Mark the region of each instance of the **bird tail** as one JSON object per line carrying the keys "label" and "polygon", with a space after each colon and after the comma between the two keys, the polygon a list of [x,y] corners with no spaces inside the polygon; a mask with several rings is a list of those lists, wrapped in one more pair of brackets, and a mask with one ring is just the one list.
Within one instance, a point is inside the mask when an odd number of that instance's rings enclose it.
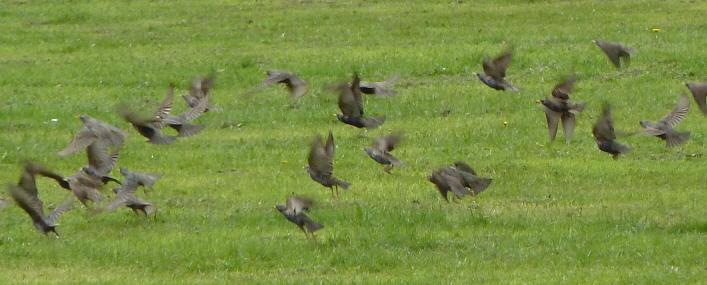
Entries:
{"label": "bird tail", "polygon": [[351,184],[342,180],[338,179],[339,178],[334,178],[335,180],[335,184],[341,187],[346,190],[347,189],[349,188]]}
{"label": "bird tail", "polygon": [[195,135],[203,130],[205,126],[203,125],[198,125],[186,123],[181,125],[182,126],[178,128],[178,133],[179,131],[178,137],[183,137]]}
{"label": "bird tail", "polygon": [[161,145],[165,145],[173,143],[176,139],[176,137],[175,136],[171,136],[160,133],[155,135],[148,140],[149,143]]}
{"label": "bird tail", "polygon": [[320,224],[315,222],[308,217],[307,216],[303,216],[304,220],[304,223],[307,230],[307,232],[312,233],[319,230],[323,228],[324,226]]}
{"label": "bird tail", "polygon": [[482,192],[491,184],[492,180],[493,179],[487,178],[478,177],[470,185],[474,196],[475,196]]}
{"label": "bird tail", "polygon": [[373,129],[377,128],[385,122],[386,118],[386,116],[381,116],[383,117],[376,117],[378,118],[370,117],[362,117],[361,119],[363,124],[366,129]]}
{"label": "bird tail", "polygon": [[581,113],[584,109],[586,107],[587,103],[575,103],[571,106],[570,111],[570,112],[576,114]]}
{"label": "bird tail", "polygon": [[666,133],[666,144],[668,148],[674,147],[680,145],[686,141],[690,138],[690,132],[668,132],[670,133]]}

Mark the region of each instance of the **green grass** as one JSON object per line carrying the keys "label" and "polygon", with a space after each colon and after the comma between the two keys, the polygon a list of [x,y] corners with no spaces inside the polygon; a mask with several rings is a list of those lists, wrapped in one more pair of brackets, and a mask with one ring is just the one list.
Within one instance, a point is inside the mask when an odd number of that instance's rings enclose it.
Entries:
{"label": "green grass", "polygon": [[[635,136],[620,140],[637,149],[615,161],[597,149],[590,132],[603,100],[612,103],[616,129],[638,130],[638,120],[658,120],[673,108],[687,81],[705,81],[706,5],[704,1],[422,1],[309,1],[3,1],[0,9],[0,181],[16,182],[22,158],[36,160],[68,176],[86,162],[83,153],[61,159],[56,154],[82,125],[75,115],[88,115],[123,128],[130,133],[117,165],[139,171],[165,174],[146,198],[160,208],[155,220],[135,216],[128,209],[90,218],[79,204],[59,219],[61,239],[43,237],[17,206],[0,211],[0,283],[318,283],[560,283],[701,283],[706,279],[705,142],[707,123],[695,106],[677,129],[692,131],[691,141],[671,150],[655,137]],[[116,105],[127,102],[146,115],[154,111],[172,82],[184,93],[194,76],[214,71],[217,76],[212,101],[225,112],[206,114],[197,121],[208,126],[203,133],[168,146],[149,145],[117,114]],[[379,129],[366,133],[370,138],[400,130],[408,137],[394,153],[410,165],[387,174],[359,149],[371,142],[358,136],[364,132],[336,121],[336,96],[324,88],[359,71],[364,80],[382,80],[396,73],[403,77],[395,87],[400,95],[391,99],[364,98],[368,115],[388,115],[388,121]],[[579,116],[573,143],[548,142],[544,114],[534,100],[546,97],[559,78],[573,72],[581,76],[572,99],[590,104]],[[480,174],[495,179],[490,188],[478,197],[447,205],[426,177],[433,169],[456,160],[468,161]],[[333,131],[336,144],[335,175],[354,184],[338,201],[331,201],[329,191],[311,180],[303,169],[312,135]],[[507,79],[524,90],[519,94],[499,93],[485,86],[473,75],[484,56],[501,53],[504,39],[516,49]],[[315,197],[319,203],[310,216],[326,226],[312,243],[273,208],[291,193]],[[282,87],[272,87],[245,101],[239,95],[258,85],[267,69],[290,69],[310,82],[311,92],[293,104]],[[616,71],[591,39],[618,41],[638,49],[629,68]],[[47,204],[58,204],[67,193],[45,179],[39,181],[40,194]],[[180,98],[176,98],[175,113],[187,110]]]}

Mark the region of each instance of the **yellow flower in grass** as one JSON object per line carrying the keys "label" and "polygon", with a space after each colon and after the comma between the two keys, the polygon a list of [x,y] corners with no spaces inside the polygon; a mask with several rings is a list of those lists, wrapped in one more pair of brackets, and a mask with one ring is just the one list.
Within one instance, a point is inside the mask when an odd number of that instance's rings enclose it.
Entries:
{"label": "yellow flower in grass", "polygon": [[659,28],[652,28],[652,31],[656,33],[661,31],[661,29]]}

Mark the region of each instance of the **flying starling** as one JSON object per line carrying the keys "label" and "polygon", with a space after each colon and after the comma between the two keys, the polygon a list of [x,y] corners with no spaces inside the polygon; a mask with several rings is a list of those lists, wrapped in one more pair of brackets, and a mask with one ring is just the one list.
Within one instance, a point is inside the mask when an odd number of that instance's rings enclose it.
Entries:
{"label": "flying starling", "polygon": [[269,77],[266,79],[254,90],[248,93],[248,95],[259,91],[265,88],[275,84],[281,83],[286,85],[289,91],[289,93],[292,99],[297,99],[305,95],[308,91],[307,82],[303,80],[298,76],[293,73],[288,71],[269,70],[265,72]]}
{"label": "flying starling", "polygon": [[656,122],[650,121],[640,121],[640,124],[644,129],[642,133],[644,134],[658,137],[666,141],[666,146],[668,148],[677,146],[688,140],[690,136],[690,132],[679,132],[672,129],[683,120],[687,115],[689,110],[690,102],[687,94],[683,93],[676,107],[668,114],[660,120]]}
{"label": "flying starling", "polygon": [[164,144],[169,144],[175,141],[176,137],[163,134],[161,130],[162,125],[156,124],[156,123],[160,122],[169,116],[172,108],[173,98],[173,86],[170,85],[168,93],[152,117],[144,117],[136,114],[126,106],[121,107],[120,112],[124,119],[133,125],[134,128],[143,136],[147,138],[149,143],[166,145]]}
{"label": "flying starling", "polygon": [[511,50],[506,50],[503,54],[499,56],[492,61],[488,58],[484,58],[482,65],[484,72],[479,73],[475,73],[483,83],[492,88],[497,90],[517,92],[521,90],[515,87],[505,80],[506,70],[511,60],[512,56]]}
{"label": "flying starling", "polygon": [[633,148],[615,141],[616,137],[611,115],[611,109],[609,104],[605,104],[601,116],[599,117],[594,125],[592,132],[597,145],[600,150],[611,154],[614,160],[618,159],[619,154],[626,153],[632,150]]}
{"label": "flying starling", "polygon": [[84,149],[90,145],[95,144],[107,147],[111,146],[118,147],[123,144],[125,136],[125,132],[111,125],[87,116],[80,116],[79,118],[83,121],[84,126],[74,137],[67,147],[66,147],[57,154],[62,157],[67,156]]}
{"label": "flying starling", "polygon": [[17,185],[8,184],[7,188],[10,195],[15,201],[19,207],[23,209],[31,218],[35,227],[41,231],[45,236],[49,232],[53,232],[58,235],[55,228],[58,224],[55,223],[60,216],[72,206],[74,197],[71,194],[61,205],[56,208],[47,216],[44,213],[43,201],[39,200],[35,177],[37,174],[54,179],[64,188],[68,186],[65,180],[59,175],[38,164],[27,162],[24,165],[24,170]]}
{"label": "flying starling", "polygon": [[338,197],[338,186],[342,187],[344,189],[349,189],[350,184],[333,176],[334,142],[332,132],[330,131],[325,145],[322,145],[321,137],[317,135],[312,142],[310,151],[308,157],[308,166],[304,167],[312,179],[326,187],[330,188],[332,192],[332,198],[335,199]]}
{"label": "flying starling", "polygon": [[282,213],[289,221],[297,225],[306,235],[310,234],[313,236],[314,232],[323,228],[324,226],[315,222],[305,214],[313,204],[312,200],[300,197],[292,196],[287,199],[286,205],[276,205],[276,209]]}
{"label": "flying starling", "polygon": [[605,53],[612,63],[616,68],[620,68],[621,64],[620,59],[624,59],[624,64],[627,68],[630,64],[630,55],[638,52],[630,47],[624,46],[618,43],[612,42],[607,42],[599,40],[593,40],[594,43]]}
{"label": "flying starling", "polygon": [[121,166],[120,171],[124,178],[122,186],[115,191],[117,195],[114,200],[105,207],[106,211],[111,212],[120,207],[127,207],[132,209],[137,215],[140,211],[147,216],[151,215],[156,211],[156,207],[150,203],[142,200],[135,195],[136,190],[140,186],[147,188],[152,188],[153,184],[163,175],[159,174],[151,174],[145,173],[133,172]]}
{"label": "flying starling", "polygon": [[372,117],[363,117],[364,113],[363,104],[360,87],[359,88],[360,80],[358,74],[355,74],[352,84],[349,86],[345,83],[340,84],[334,88],[339,92],[338,105],[342,113],[335,116],[342,122],[354,126],[358,128],[375,129],[385,122],[386,118],[385,116],[376,118]]}
{"label": "flying starling", "polygon": [[704,115],[707,115],[707,104],[706,100],[707,94],[707,82],[697,82],[693,83],[684,83],[690,91],[691,91],[692,95],[698,106]]}
{"label": "flying starling", "polygon": [[563,130],[566,142],[569,143],[575,126],[575,114],[581,113],[587,103],[578,103],[569,101],[569,94],[570,94],[575,80],[573,76],[554,86],[552,93],[552,97],[545,99],[538,100],[537,102],[543,104],[549,131],[549,136],[551,141],[554,141],[557,132],[559,120],[562,120]]}
{"label": "flying starling", "polygon": [[393,84],[400,78],[397,75],[386,81],[380,82],[373,82],[361,81],[359,84],[359,88],[362,93],[369,94],[374,94],[378,97],[392,97],[397,95],[397,92],[386,88]]}
{"label": "flying starling", "polygon": [[467,164],[460,161],[456,161],[453,168],[456,172],[459,177],[461,177],[461,181],[463,186],[471,189],[473,196],[475,196],[484,191],[491,183],[493,179],[487,178],[479,177],[475,171]]}
{"label": "flying starling", "polygon": [[400,166],[405,165],[404,163],[392,155],[390,151],[394,150],[396,144],[402,139],[402,135],[389,135],[374,140],[372,146],[364,148],[364,150],[368,155],[370,157],[377,162],[385,166],[384,171],[388,173],[391,171],[394,166]]}
{"label": "flying starling", "polygon": [[206,96],[199,100],[198,104],[187,111],[177,116],[167,114],[166,117],[159,121],[153,123],[153,126],[158,129],[162,129],[165,125],[177,130],[178,134],[177,137],[183,137],[195,135],[203,130],[205,126],[192,124],[190,122],[202,115],[210,104],[210,96],[207,94]]}
{"label": "flying starling", "polygon": [[96,144],[92,144],[87,147],[88,164],[66,179],[69,183],[71,189],[74,194],[83,205],[88,207],[87,200],[89,200],[96,204],[100,203],[104,198],[102,194],[97,190],[110,181],[113,181],[120,184],[118,180],[112,177],[108,176],[115,165],[118,159],[120,148],[116,148],[109,154],[106,149]]}
{"label": "flying starling", "polygon": [[459,198],[463,197],[465,195],[470,195],[473,193],[467,190],[466,190],[463,184],[462,185],[463,181],[454,169],[449,167],[442,167],[435,171],[427,177],[429,181],[433,183],[437,188],[441,196],[449,203],[448,192],[451,191],[454,195],[454,197]]}
{"label": "flying starling", "polygon": [[[188,105],[192,108],[196,107],[199,103],[199,102],[208,97],[210,98],[210,90],[213,84],[214,80],[214,76],[213,74],[204,78],[198,77],[194,80],[190,87],[189,94],[183,94],[182,97]],[[204,112],[213,111],[219,112],[222,109],[212,106],[209,101],[204,111]]]}

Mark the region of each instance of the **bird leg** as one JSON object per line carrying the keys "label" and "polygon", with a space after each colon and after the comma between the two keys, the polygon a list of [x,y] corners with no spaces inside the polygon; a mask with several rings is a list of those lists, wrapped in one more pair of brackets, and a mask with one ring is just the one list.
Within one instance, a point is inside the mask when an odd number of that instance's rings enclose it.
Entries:
{"label": "bird leg", "polygon": [[334,188],[332,187],[330,188],[332,196],[332,200],[336,200],[336,196],[334,190]]}
{"label": "bird leg", "polygon": [[387,165],[384,167],[384,171],[389,174],[391,174],[391,169],[392,171],[393,167],[392,165]]}

